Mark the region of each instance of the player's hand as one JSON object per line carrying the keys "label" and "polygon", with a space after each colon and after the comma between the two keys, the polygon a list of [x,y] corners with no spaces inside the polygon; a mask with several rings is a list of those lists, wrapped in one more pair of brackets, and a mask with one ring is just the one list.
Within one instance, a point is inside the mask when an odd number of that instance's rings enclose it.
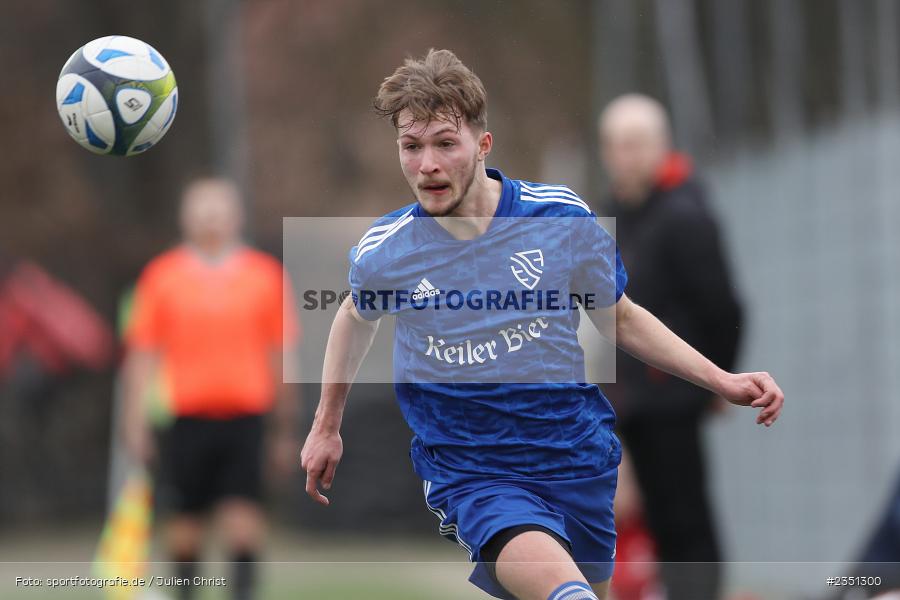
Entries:
{"label": "player's hand", "polygon": [[341,437],[338,432],[332,432],[316,429],[315,424],[301,451],[301,467],[307,472],[306,492],[312,499],[321,504],[327,506],[329,502],[328,498],[319,491],[319,486],[326,491],[331,487],[337,466],[342,456],[343,448]]}
{"label": "player's hand", "polygon": [[762,409],[757,417],[757,424],[763,424],[768,427],[772,425],[780,414],[784,401],[784,394],[771,376],[765,372],[756,372],[753,373],[728,374],[720,384],[719,394],[725,399],[734,404],[741,406],[748,406]]}

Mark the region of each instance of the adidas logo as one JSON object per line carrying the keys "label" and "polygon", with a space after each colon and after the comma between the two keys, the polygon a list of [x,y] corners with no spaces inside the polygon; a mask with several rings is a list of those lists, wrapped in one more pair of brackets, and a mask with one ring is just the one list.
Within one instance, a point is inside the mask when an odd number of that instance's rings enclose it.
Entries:
{"label": "adidas logo", "polygon": [[439,289],[437,289],[425,278],[423,278],[414,291],[412,295],[412,300],[416,301],[437,296],[441,293]]}

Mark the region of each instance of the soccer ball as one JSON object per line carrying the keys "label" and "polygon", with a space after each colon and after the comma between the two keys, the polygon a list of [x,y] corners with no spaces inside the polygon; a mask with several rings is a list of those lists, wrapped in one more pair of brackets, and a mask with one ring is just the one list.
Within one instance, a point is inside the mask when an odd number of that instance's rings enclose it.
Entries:
{"label": "soccer ball", "polygon": [[177,109],[177,88],[174,74],[165,59],[151,46],[134,38],[123,36],[107,36],[89,42],[73,54],[62,68],[56,89],[58,112],[67,131],[80,145],[97,154],[130,155],[142,153],[157,143],[170,127]]}

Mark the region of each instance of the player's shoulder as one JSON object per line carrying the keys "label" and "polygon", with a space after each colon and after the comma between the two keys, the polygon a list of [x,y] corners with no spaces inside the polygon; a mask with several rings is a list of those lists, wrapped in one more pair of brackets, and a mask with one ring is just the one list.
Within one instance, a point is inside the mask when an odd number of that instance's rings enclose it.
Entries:
{"label": "player's shoulder", "polygon": [[657,203],[660,215],[669,226],[676,227],[706,224],[714,221],[714,215],[707,202],[705,189],[702,183],[692,178],[676,188],[665,192],[662,201]]}
{"label": "player's shoulder", "polygon": [[513,213],[523,216],[575,217],[595,216],[588,204],[574,191],[566,185],[535,182],[524,180],[511,180],[518,191],[516,205]]}
{"label": "player's shoulder", "polygon": [[282,263],[274,256],[266,251],[248,246],[245,246],[239,250],[240,255],[251,268],[266,271],[276,272],[280,274],[282,270]]}
{"label": "player's shoulder", "polygon": [[261,285],[270,290],[273,286],[279,288],[283,282],[285,271],[281,261],[275,256],[263,250],[246,245],[238,250],[234,259],[239,270],[241,279],[248,285]]}
{"label": "player's shoulder", "polygon": [[155,278],[163,276],[170,275],[179,270],[184,266],[188,258],[186,249],[180,245],[167,249],[150,260],[143,269],[143,276],[146,278]]}
{"label": "player's shoulder", "polygon": [[142,295],[149,293],[157,294],[164,290],[176,289],[180,288],[179,282],[185,281],[188,272],[186,268],[188,256],[182,246],[176,246],[162,252],[150,260],[141,271],[138,281],[137,292]]}
{"label": "player's shoulder", "polygon": [[414,221],[416,202],[390,212],[378,218],[374,221],[352,249],[350,255],[353,262],[358,265],[370,263],[380,260],[387,256],[393,256],[400,247],[409,240],[412,229],[409,225]]}

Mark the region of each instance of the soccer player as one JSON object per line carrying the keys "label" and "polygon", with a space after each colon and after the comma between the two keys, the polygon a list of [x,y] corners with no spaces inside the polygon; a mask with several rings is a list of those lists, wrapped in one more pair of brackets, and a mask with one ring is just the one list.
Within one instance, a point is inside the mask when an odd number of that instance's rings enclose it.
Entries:
{"label": "soccer player", "polygon": [[[231,181],[215,177],[194,180],[184,191],[180,216],[185,242],[152,260],[143,271],[136,289],[134,314],[127,332],[128,355],[125,367],[125,442],[132,459],[144,463],[159,458],[161,508],[169,513],[166,531],[169,559],[178,563],[178,579],[192,583],[203,540],[205,516],[215,508],[226,546],[234,564],[228,588],[236,600],[252,598],[255,563],[264,542],[264,514],[260,504],[265,452],[268,448],[276,474],[286,475],[296,459],[296,395],[291,387],[282,384],[283,355],[296,341],[297,325],[283,308],[283,268],[275,258],[247,246],[241,240],[242,207],[239,192]],[[175,419],[166,434],[158,457],[141,400],[160,373]],[[180,585],[179,599],[191,598],[193,585]]]}
{"label": "soccer player", "polygon": [[[440,519],[440,532],[465,548],[476,565],[470,580],[495,597],[525,600],[588,600],[606,597],[615,553],[612,508],[620,446],[612,431],[615,415],[598,387],[584,383],[583,356],[576,337],[579,311],[547,302],[522,310],[525,300],[582,290],[582,303],[595,324],[625,350],[651,365],[700,385],[736,404],[760,408],[756,422],[769,426],[779,417],[784,395],[768,373],[729,374],[714,365],[623,294],[627,278],[612,238],[598,223],[586,204],[568,188],[515,180],[485,166],[494,139],[486,127],[486,94],[480,79],[447,50],[431,51],[421,60],[409,59],[382,83],[374,105],[397,129],[400,166],[417,201],[378,220],[350,252],[351,295],[337,312],[326,349],[321,399],[300,459],[307,474],[306,492],[321,505],[330,502],[320,489],[330,490],[342,454],[341,419],[350,387],[384,313],[396,316],[394,363],[395,391],[403,413],[414,434],[411,455],[415,471],[422,477],[426,504]],[[510,294],[493,295],[505,289],[521,300],[508,311]],[[471,310],[456,311],[461,297]]]}

